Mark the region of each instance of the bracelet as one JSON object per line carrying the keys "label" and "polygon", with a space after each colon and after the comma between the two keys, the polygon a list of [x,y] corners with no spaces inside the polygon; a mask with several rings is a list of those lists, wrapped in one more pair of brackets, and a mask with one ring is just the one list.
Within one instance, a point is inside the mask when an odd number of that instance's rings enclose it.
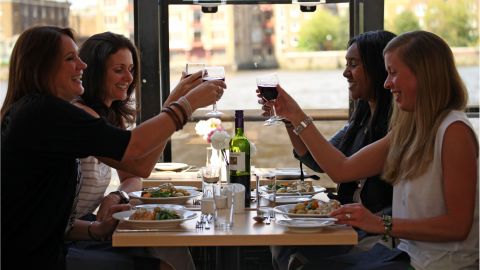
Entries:
{"label": "bracelet", "polygon": [[87,229],[88,234],[91,239],[95,241],[100,241],[103,239],[95,237],[91,230],[91,226],[95,223],[95,221],[91,221],[88,226]]}
{"label": "bracelet", "polygon": [[305,120],[301,121],[299,125],[298,126],[294,128],[293,132],[298,136],[307,126],[313,123],[313,118],[309,117],[308,116]]}
{"label": "bracelet", "polygon": [[185,110],[186,108],[187,114],[188,116],[189,114],[189,121],[191,117],[193,113],[193,112],[190,102],[184,97],[186,96],[181,96],[178,101],[178,102],[183,103]]}
{"label": "bracelet", "polygon": [[185,125],[187,123],[188,117],[187,113],[184,107],[177,102],[174,102],[169,105],[175,107],[176,107],[181,111],[183,118],[184,122],[183,120],[182,125]]}
{"label": "bracelet", "polygon": [[385,232],[383,236],[382,235],[382,240],[386,242],[388,242],[388,241],[391,237],[390,232],[391,234],[392,228],[392,216],[388,215],[382,215],[382,219],[384,227]]}
{"label": "bracelet", "polygon": [[182,124],[177,114],[168,106],[162,109],[161,112],[164,112],[168,114],[172,119],[173,120],[176,127],[176,131],[180,130],[182,128]]}

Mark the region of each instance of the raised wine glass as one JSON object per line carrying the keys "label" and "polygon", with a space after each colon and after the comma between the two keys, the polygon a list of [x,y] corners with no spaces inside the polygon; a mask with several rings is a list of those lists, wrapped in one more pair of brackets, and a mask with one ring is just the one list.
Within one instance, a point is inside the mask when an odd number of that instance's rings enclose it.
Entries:
{"label": "raised wine glass", "polygon": [[[274,72],[273,74],[269,74],[257,77],[256,80],[257,86],[259,90],[260,94],[264,100],[269,101],[275,101],[278,95],[277,89],[276,89],[279,82],[277,75]],[[275,105],[272,106],[273,114],[269,119],[267,119],[264,123],[265,126],[278,125],[282,123],[281,120],[284,119],[276,114]]]}
{"label": "raised wine glass", "polygon": [[[205,67],[205,72],[203,75],[203,81],[218,80],[226,81],[225,80],[225,70],[223,66],[209,66]],[[218,117],[222,115],[223,115],[223,113],[217,110],[217,106],[216,101],[213,105],[213,110],[206,113],[207,116]]]}
{"label": "raised wine glass", "polygon": [[186,77],[190,76],[190,75],[199,71],[202,71],[202,78],[205,72],[205,66],[207,66],[203,63],[187,63],[186,65],[185,74],[186,72]]}

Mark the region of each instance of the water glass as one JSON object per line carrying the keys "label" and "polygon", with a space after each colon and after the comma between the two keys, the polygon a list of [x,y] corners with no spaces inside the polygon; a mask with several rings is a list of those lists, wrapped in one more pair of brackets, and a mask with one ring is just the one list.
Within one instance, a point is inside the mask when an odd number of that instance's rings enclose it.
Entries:
{"label": "water glass", "polygon": [[207,166],[201,168],[202,181],[203,183],[214,184],[218,182],[219,182],[220,178],[221,166],[214,164]]}
{"label": "water glass", "polygon": [[213,193],[214,185],[210,185],[206,187],[205,187],[201,200],[201,210],[202,214],[207,214],[205,215],[212,214],[213,216],[214,212],[214,202]]}
{"label": "water glass", "polygon": [[235,188],[233,184],[220,184],[215,186],[215,191],[213,195],[214,199],[214,219],[215,227],[221,229],[225,229],[227,230],[232,228],[234,222],[235,196]]}
{"label": "water glass", "polygon": [[269,188],[271,185],[270,191],[271,191],[269,195],[270,196],[270,200],[273,204],[274,207],[276,204],[276,197],[277,185],[276,176],[274,172],[268,172],[261,175],[267,180],[268,186]]}

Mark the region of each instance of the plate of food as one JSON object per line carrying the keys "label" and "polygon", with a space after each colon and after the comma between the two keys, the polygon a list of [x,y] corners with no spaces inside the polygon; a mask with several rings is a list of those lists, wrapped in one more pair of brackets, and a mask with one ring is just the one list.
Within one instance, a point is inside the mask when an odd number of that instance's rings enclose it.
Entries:
{"label": "plate of food", "polygon": [[174,162],[170,163],[156,163],[155,167],[155,170],[160,171],[179,171],[188,168],[188,164],[182,163],[177,163]]}
{"label": "plate of food", "polygon": [[186,207],[182,205],[172,204],[141,204],[133,207],[133,210],[140,209],[142,208],[145,209],[151,210],[157,207],[165,208],[173,210],[182,210],[186,208]]}
{"label": "plate of food", "polygon": [[299,203],[312,200],[311,199],[311,195],[295,196],[276,196],[275,200],[273,194],[267,194],[263,196],[263,197],[272,202],[274,202],[277,204],[290,204]]}
{"label": "plate of food", "polygon": [[130,228],[135,229],[153,229],[175,227],[187,220],[193,219],[197,217],[197,213],[188,210],[182,209],[176,209],[165,207],[157,207],[150,209],[140,208],[133,210],[126,211],[114,213],[112,216],[116,219],[126,223]]}
{"label": "plate of food", "polygon": [[[298,195],[312,195],[327,190],[323,187],[312,186],[312,183],[303,181],[295,181],[291,182],[284,182],[275,184],[276,190],[276,195],[280,196],[287,195],[285,196]],[[266,185],[259,187],[260,191],[268,193],[273,193],[273,184],[268,184],[270,185]]]}
{"label": "plate of food", "polygon": [[331,200],[328,203],[316,200],[312,200],[304,202],[295,204],[290,204],[282,205],[274,207],[274,211],[280,214],[282,214],[291,218],[304,217],[309,217],[313,218],[322,217],[328,217],[331,212],[336,209],[340,208],[340,202],[336,200]]}
{"label": "plate of food", "polygon": [[177,189],[192,190],[198,190],[198,188],[193,186],[173,186]]}
{"label": "plate of food", "polygon": [[297,218],[295,219],[283,220],[276,220],[275,222],[280,225],[287,227],[289,230],[297,232],[306,233],[320,231],[324,228],[335,224],[336,218]]}
{"label": "plate of food", "polygon": [[139,200],[146,204],[183,204],[191,198],[199,196],[200,192],[190,189],[177,188],[172,183],[167,183],[161,185],[157,187],[151,187],[145,188],[140,191],[135,191],[129,193],[130,198],[134,198]]}

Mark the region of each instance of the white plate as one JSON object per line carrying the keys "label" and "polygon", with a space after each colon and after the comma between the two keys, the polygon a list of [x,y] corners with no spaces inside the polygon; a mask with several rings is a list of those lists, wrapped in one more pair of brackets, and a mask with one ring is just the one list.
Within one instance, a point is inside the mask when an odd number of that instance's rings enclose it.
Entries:
{"label": "white plate", "polygon": [[313,218],[328,217],[328,215],[312,214],[297,214],[289,213],[289,210],[295,209],[294,208],[296,204],[285,204],[287,205],[282,205],[274,207],[274,211],[280,214],[286,215],[287,216],[291,218],[295,218],[308,217]]}
{"label": "white plate", "polygon": [[163,197],[147,198],[141,197],[141,195],[142,191],[139,191],[131,192],[128,194],[131,198],[135,198],[140,200],[145,204],[183,204],[187,202],[190,198],[198,197],[201,193],[195,190],[189,190],[189,191],[191,195],[187,196],[173,197]]}
{"label": "white plate", "polygon": [[[311,200],[311,195],[306,195],[308,196],[277,196],[275,202],[278,204],[288,204],[299,203]],[[268,194],[264,196],[266,199],[272,202],[274,201],[273,194]]]}
{"label": "white plate", "polygon": [[143,208],[148,210],[153,209],[157,207],[165,208],[175,210],[184,210],[185,208],[185,206],[173,204],[139,204],[141,205],[134,206],[133,209]]}
{"label": "white plate", "polygon": [[274,221],[278,224],[286,227],[290,230],[297,232],[307,233],[312,232],[319,231],[328,226],[334,225],[336,220],[337,219],[331,218],[306,218],[304,219],[279,220]]}
{"label": "white plate", "polygon": [[135,229],[135,228],[142,229],[166,228],[178,226],[183,222],[187,220],[193,219],[197,217],[197,213],[188,210],[182,209],[174,210],[180,215],[181,219],[157,220],[130,220],[129,218],[136,210],[132,210],[114,213],[112,216],[116,219],[127,223],[130,228]]}
{"label": "white plate", "polygon": [[155,168],[156,170],[161,171],[176,171],[184,169],[188,167],[188,164],[182,163],[156,163]]}
{"label": "white plate", "polygon": [[[313,192],[292,192],[276,193],[277,196],[284,196],[301,195],[312,195],[317,193],[326,191],[326,188],[322,187],[313,186],[314,190]],[[264,186],[260,186],[259,190],[262,192],[271,193],[272,193],[272,190],[268,188],[268,185],[262,185]]]}
{"label": "white plate", "polygon": [[173,186],[177,189],[192,190],[198,190],[197,187],[191,186]]}
{"label": "white plate", "polygon": [[[300,169],[296,168],[278,168],[274,170],[275,176],[276,174],[276,179],[280,180],[284,180],[299,179],[301,175]],[[303,172],[304,176],[307,176],[307,172],[305,171]]]}

